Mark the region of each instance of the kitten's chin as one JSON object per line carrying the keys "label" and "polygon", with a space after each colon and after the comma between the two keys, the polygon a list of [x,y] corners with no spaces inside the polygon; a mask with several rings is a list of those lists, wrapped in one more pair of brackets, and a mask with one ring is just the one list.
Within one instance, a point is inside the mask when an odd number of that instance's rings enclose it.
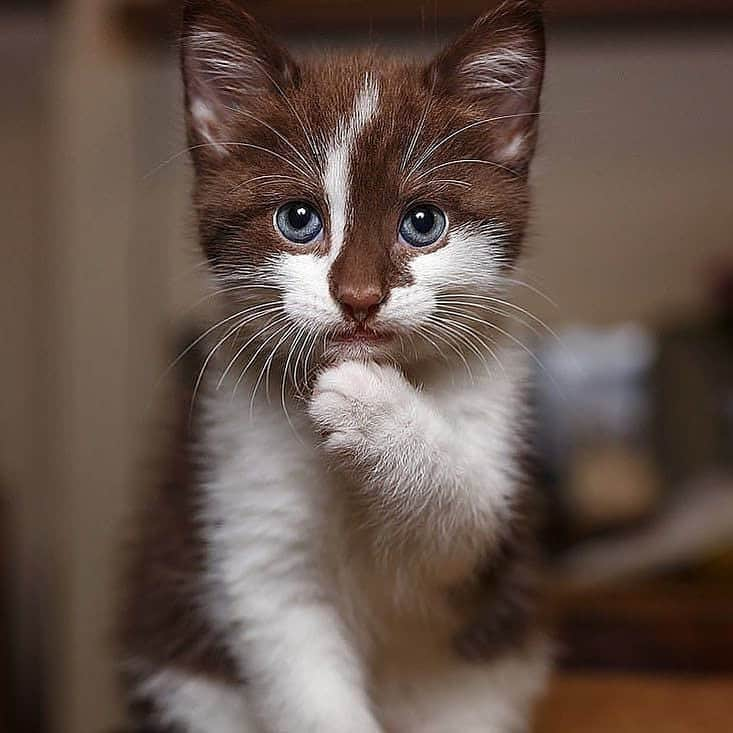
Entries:
{"label": "kitten's chin", "polygon": [[347,361],[374,361],[380,363],[392,361],[394,357],[390,348],[390,342],[374,342],[355,340],[332,342],[323,353],[323,361],[329,365],[335,365]]}

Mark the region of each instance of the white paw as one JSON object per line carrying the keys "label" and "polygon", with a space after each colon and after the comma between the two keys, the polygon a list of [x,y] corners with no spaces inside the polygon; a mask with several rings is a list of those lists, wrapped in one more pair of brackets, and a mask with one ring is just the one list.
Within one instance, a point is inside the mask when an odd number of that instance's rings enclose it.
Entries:
{"label": "white paw", "polygon": [[309,407],[309,413],[315,425],[325,438],[324,445],[327,451],[334,453],[363,451],[380,446],[387,449],[389,439],[399,439],[400,435],[410,428],[413,421],[418,393],[395,368],[370,363],[348,361],[325,371],[318,377]]}

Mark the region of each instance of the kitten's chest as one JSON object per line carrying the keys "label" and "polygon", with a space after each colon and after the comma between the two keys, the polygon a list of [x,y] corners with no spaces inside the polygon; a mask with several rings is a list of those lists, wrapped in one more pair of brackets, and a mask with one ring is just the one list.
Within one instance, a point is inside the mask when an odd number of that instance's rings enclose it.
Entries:
{"label": "kitten's chest", "polygon": [[[248,411],[229,401],[211,399],[205,449],[213,465],[205,492],[206,509],[214,527],[212,563],[228,562],[231,572],[216,575],[239,577],[252,556],[265,567],[287,567],[307,581],[315,581],[340,606],[343,618],[367,646],[414,644],[416,636],[437,640],[442,633],[448,637],[462,621],[452,602],[456,589],[469,580],[476,567],[481,545],[472,543],[462,550],[453,542],[447,554],[439,555],[400,542],[398,537],[386,536],[359,500],[364,489],[357,478],[327,467],[309,421],[298,405],[289,405],[289,420],[278,409],[264,410],[251,419]],[[406,484],[400,491],[409,494],[411,487]],[[252,591],[242,582],[241,593]]]}
{"label": "kitten's chest", "polygon": [[384,625],[389,616],[393,626],[400,618],[418,619],[426,608],[443,608],[453,578],[459,578],[466,570],[467,558],[453,558],[440,564],[426,563],[408,546],[386,549],[379,544],[380,530],[371,524],[359,501],[360,489],[352,477],[326,466],[304,415],[292,411],[289,423],[277,415],[253,422],[246,416],[229,413],[226,420],[214,421],[207,439],[214,465],[206,492],[209,513],[220,527],[229,527],[230,531],[220,533],[224,538],[237,538],[238,544],[229,547],[227,551],[245,556],[263,549],[258,543],[264,532],[280,539],[268,550],[277,554],[292,553],[300,555],[298,564],[310,566],[343,604],[345,615],[359,621],[359,626]]}

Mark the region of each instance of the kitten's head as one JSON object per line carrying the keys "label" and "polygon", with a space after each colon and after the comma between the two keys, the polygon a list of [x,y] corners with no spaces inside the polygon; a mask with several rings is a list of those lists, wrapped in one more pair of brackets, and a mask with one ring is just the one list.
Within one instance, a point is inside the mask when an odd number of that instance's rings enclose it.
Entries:
{"label": "kitten's head", "polygon": [[404,363],[437,355],[456,359],[488,347],[495,301],[520,252],[528,211],[527,171],[534,150],[544,61],[542,16],[535,2],[514,0],[487,14],[428,64],[376,56],[331,56],[297,64],[234,0],[189,0],[186,5],[182,54],[188,132],[196,174],[195,196],[202,244],[220,288],[230,295],[231,317],[225,324],[241,345],[243,364],[268,357],[292,370],[329,358],[388,358]]}

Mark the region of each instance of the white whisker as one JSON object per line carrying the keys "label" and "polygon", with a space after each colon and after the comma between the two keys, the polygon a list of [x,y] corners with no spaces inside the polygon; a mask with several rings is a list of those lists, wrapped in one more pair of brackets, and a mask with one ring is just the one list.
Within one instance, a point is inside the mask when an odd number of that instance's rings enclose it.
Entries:
{"label": "white whisker", "polygon": [[469,315],[460,311],[454,311],[453,313],[469,320],[477,322],[497,331],[521,348],[551,380],[555,385],[559,388],[551,374],[544,364],[530,348],[515,336],[491,321],[477,318]]}
{"label": "white whisker", "polygon": [[[471,338],[479,339],[474,331],[451,319],[442,315],[439,317],[432,317],[432,322],[446,334],[463,344],[477,357],[484,367],[489,377],[493,375],[486,361],[485,356],[475,344]],[[456,333],[457,329],[463,333]],[[484,344],[484,348],[489,348]]]}
{"label": "white whisker", "polygon": [[435,179],[430,183],[434,184],[453,185],[468,189],[473,186],[469,183],[461,180],[455,179]]}
{"label": "white whisker", "polygon": [[[304,326],[300,326],[290,346],[286,360],[283,369],[280,393],[281,406],[287,422],[296,439],[300,441],[300,437],[292,421],[286,405],[286,385],[288,374],[288,369],[297,344],[305,336],[303,340],[303,344],[307,342],[308,331]],[[295,385],[295,373],[293,381]]]}
{"label": "white whisker", "polygon": [[268,71],[263,65],[258,63],[258,67],[267,77],[277,91],[297,120],[316,161],[319,159],[319,152],[312,135],[312,130],[310,123],[306,125],[292,102],[289,95],[284,92],[281,86],[273,76]]}
{"label": "white whisker", "polygon": [[282,314],[284,312],[281,306],[277,306],[273,311],[269,311],[262,315],[273,315],[273,317],[260,329],[254,334],[248,338],[241,348],[239,348],[235,355],[230,361],[217,382],[216,389],[219,390],[223,384],[228,374],[233,366],[239,358],[254,341],[268,329],[272,326],[287,320],[287,316],[283,315],[279,318],[274,318],[274,315]]}
{"label": "white whisker", "polygon": [[432,173],[436,171],[453,165],[474,164],[486,165],[492,167],[508,172],[515,176],[521,175],[517,171],[509,167],[494,161],[489,161],[481,159],[470,159],[458,159],[445,162],[434,166],[425,171],[416,178],[420,180]]}
{"label": "white whisker", "polygon": [[266,180],[286,180],[304,185],[307,185],[307,180],[293,176],[274,174],[264,175],[254,177],[238,184],[228,192],[230,195],[255,182]]}
{"label": "white whisker", "polygon": [[[448,346],[460,359],[467,371],[472,382],[475,381],[473,373],[462,351],[455,346],[455,344],[450,341],[439,333],[434,329],[430,330],[430,335],[437,338]],[[434,321],[432,325],[435,325]]]}
{"label": "white whisker", "polygon": [[250,366],[254,363],[257,357],[271,340],[288,328],[287,317],[268,324],[268,328],[278,325],[285,321],[287,322],[273,333],[268,336],[258,348],[242,370],[241,371],[233,387],[231,399],[234,399],[237,390]]}
{"label": "white whisker", "polygon": [[232,329],[221,339],[217,343],[210,351],[204,361],[197,377],[192,393],[190,408],[189,419],[192,418],[200,386],[208,365],[220,347],[235,333],[245,324],[238,324]]}
{"label": "white whisker", "polygon": [[181,313],[181,315],[189,314],[203,303],[216,297],[229,293],[244,290],[272,290],[281,291],[281,288],[277,286],[261,285],[239,285],[226,288],[218,288],[204,296],[201,297],[192,304],[186,307]]}
{"label": "white whisker", "polygon": [[423,111],[421,117],[401,162],[401,169],[403,172],[413,154],[415,147],[423,131],[431,106],[432,106],[435,82],[434,80]]}
{"label": "white whisker", "polygon": [[306,159],[303,155],[292,143],[288,138],[266,122],[258,118],[250,113],[243,110],[233,110],[231,111],[239,112],[249,117],[264,126],[276,135],[280,139],[298,156],[301,161],[307,168],[313,177],[317,177],[317,172],[314,167],[313,162]]}
{"label": "white whisker", "polygon": [[264,303],[253,306],[250,306],[217,322],[206,330],[183,350],[166,368],[163,373],[156,382],[155,389],[159,386],[159,384],[184,357],[211,333],[223,325],[239,317],[245,317],[256,308],[272,305],[272,303]]}
{"label": "white whisker", "polygon": [[[476,339],[497,364],[506,375],[504,366],[495,350],[484,340],[483,335],[476,329],[467,324],[445,316],[445,313],[455,316],[463,315],[461,313],[454,311],[447,310],[440,313],[442,320]],[[485,355],[475,349],[475,344],[473,351],[483,362],[489,376],[493,378],[493,374],[485,360]]]}
{"label": "white whisker", "polygon": [[253,416],[255,398],[260,385],[263,378],[265,378],[265,393],[268,404],[270,403],[269,384],[269,375],[274,357],[280,347],[298,327],[297,324],[292,324],[288,327],[286,324],[284,334],[271,350],[256,381],[250,400],[250,416]]}
{"label": "white whisker", "polygon": [[407,175],[408,181],[419,167],[424,163],[441,147],[460,134],[464,132],[479,126],[519,117],[534,116],[540,114],[536,112],[531,113],[522,113],[510,115],[504,115],[486,119],[475,121],[464,126],[446,136],[439,141],[430,145],[426,151],[422,154],[416,163],[410,170]]}
{"label": "white whisker", "polygon": [[[310,331],[306,330],[306,336],[300,349],[295,359],[293,370],[293,382],[294,394],[298,396],[303,396],[307,385],[307,377],[306,366],[304,358],[306,351],[314,342],[318,335],[318,330]],[[301,367],[303,372],[303,388],[301,388],[298,379],[298,372]]]}
{"label": "white whisker", "polygon": [[551,305],[556,309],[559,309],[559,305],[548,295],[537,287],[522,280],[505,277],[505,281],[512,284],[526,288]]}
{"label": "white whisker", "polygon": [[[561,343],[561,338],[550,326],[537,316],[530,311],[509,301],[502,299],[489,296],[473,294],[461,294],[456,296],[451,294],[439,296],[439,300],[449,301],[454,304],[459,305],[468,305],[486,310],[492,310],[486,306],[471,302],[474,299],[493,303],[516,310],[542,327],[559,343]],[[531,328],[526,322],[522,321],[526,325]]]}
{"label": "white whisker", "polygon": [[315,331],[312,341],[303,363],[303,374],[305,391],[308,387],[310,367],[310,361],[313,355],[318,339],[319,333]]}
{"label": "white whisker", "polygon": [[238,141],[219,141],[208,143],[200,143],[186,148],[173,155],[154,168],[142,178],[146,180],[174,161],[183,156],[197,150],[212,147],[242,147],[257,150],[268,154],[280,160],[297,171],[301,175],[308,180],[308,174],[293,162],[287,158],[268,148],[250,143]]}

